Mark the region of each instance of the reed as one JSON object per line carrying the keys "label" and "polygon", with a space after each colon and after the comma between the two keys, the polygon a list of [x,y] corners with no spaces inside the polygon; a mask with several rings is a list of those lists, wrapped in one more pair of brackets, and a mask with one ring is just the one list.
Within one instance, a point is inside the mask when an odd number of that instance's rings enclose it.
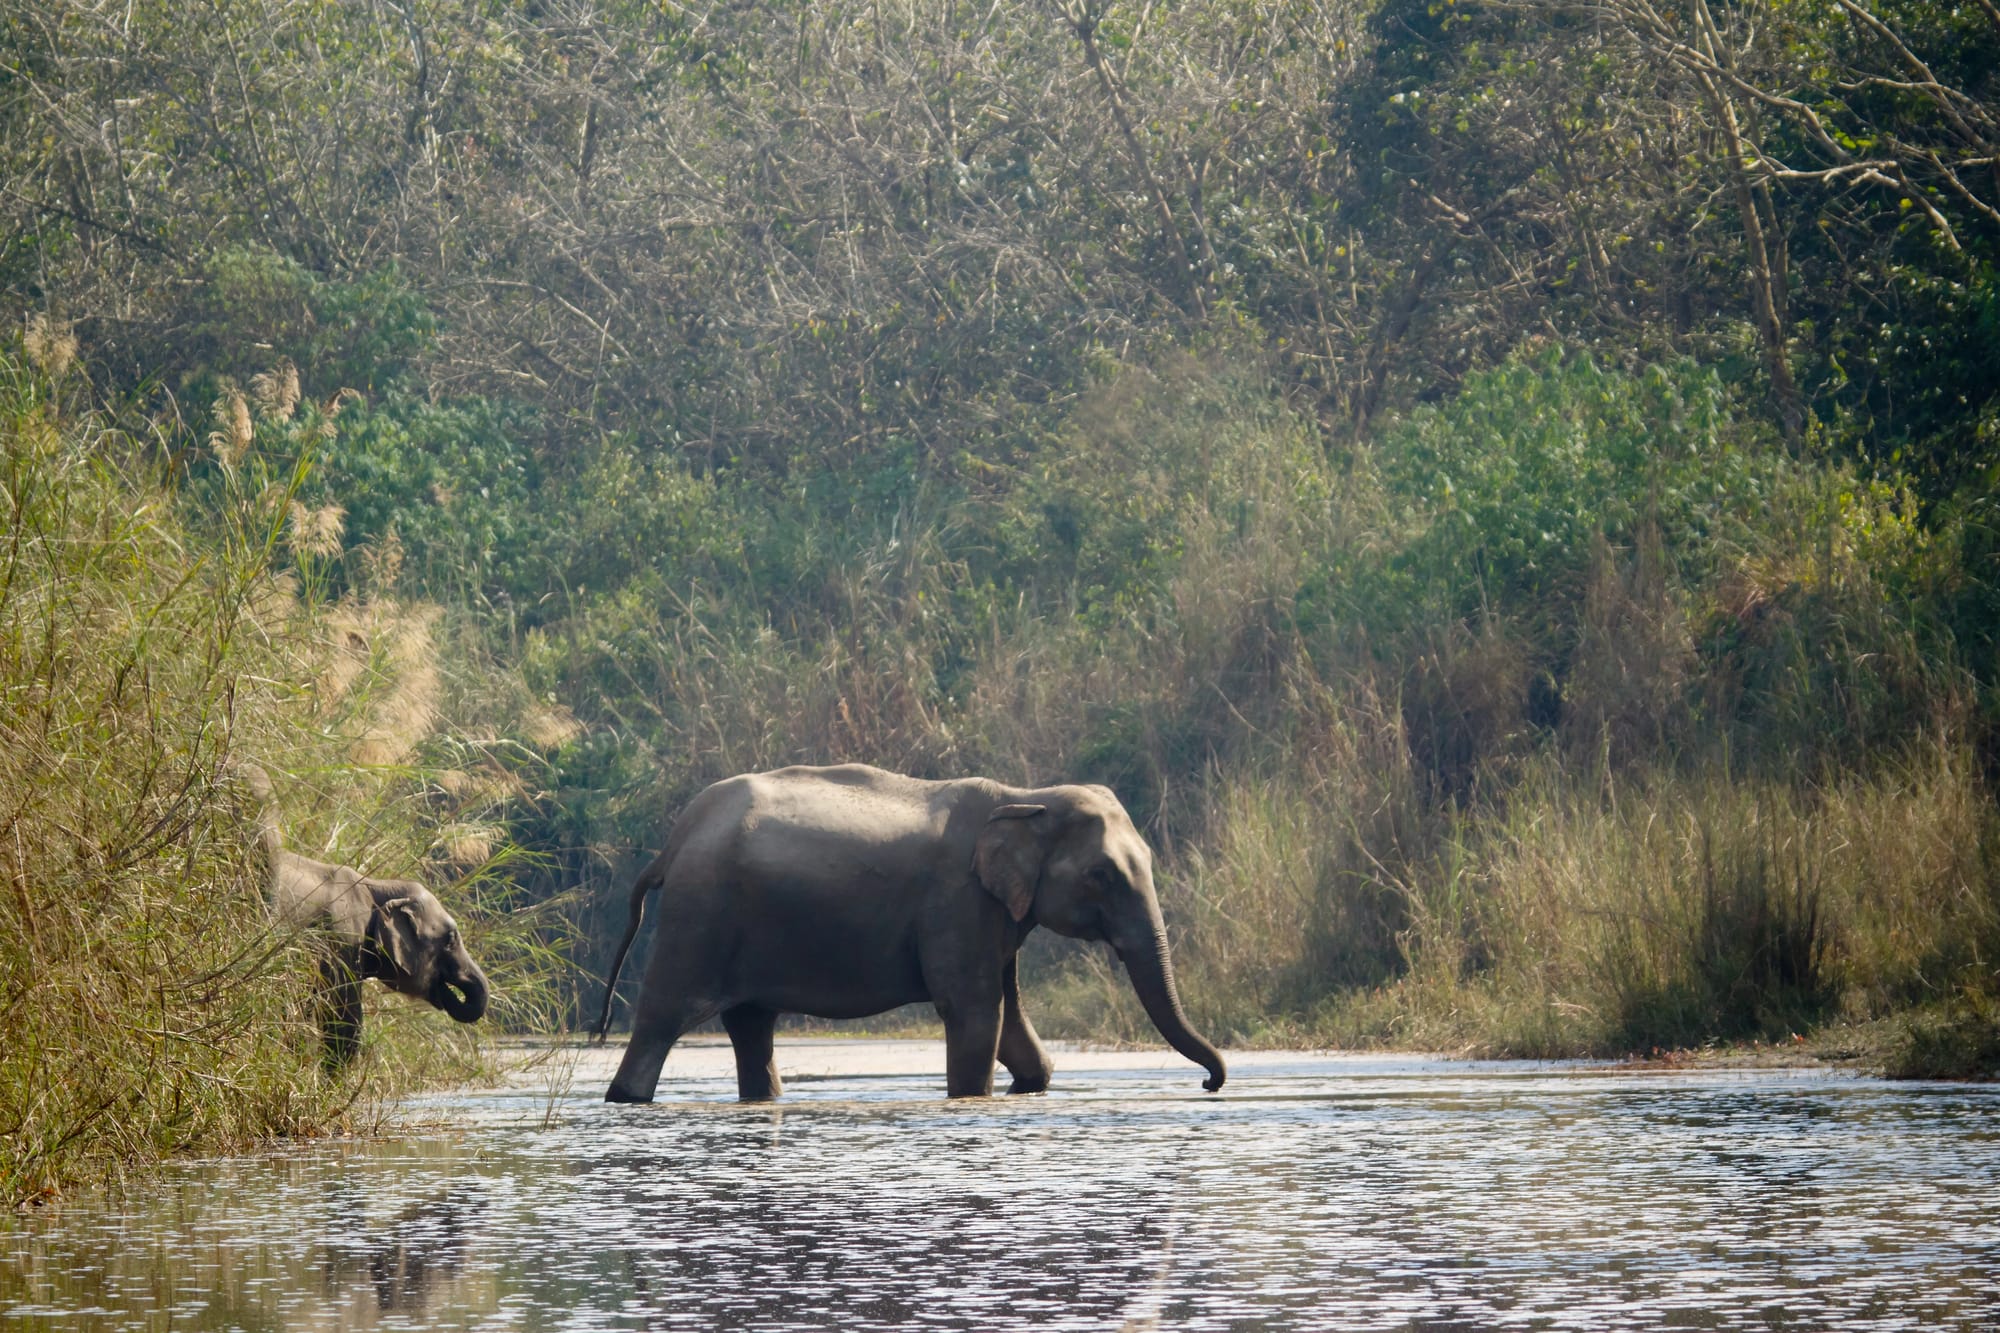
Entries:
{"label": "reed", "polygon": [[318,601],[315,573],[336,551],[338,520],[319,510],[301,527],[295,495],[308,466],[281,430],[298,404],[283,375],[257,389],[265,420],[251,427],[242,397],[225,395],[210,494],[198,498],[175,487],[162,439],[68,409],[59,372],[0,355],[0,944],[0,1198],[33,1201],[80,1181],[112,1179],[171,1154],[228,1150],[276,1136],[311,1136],[367,1125],[384,1094],[428,1078],[477,1072],[484,1059],[463,1030],[405,1004],[373,999],[369,1053],[349,1077],[323,1077],[307,997],[312,968],[293,940],[268,928],[237,762],[250,757],[274,772],[289,845],[363,866],[399,871],[481,858],[471,875],[430,877],[495,975],[497,1022],[532,1021],[552,953],[548,914],[518,914],[492,818],[512,789],[472,780],[456,799],[426,781],[420,757],[457,747],[461,769],[492,755],[439,729],[452,668],[436,653],[434,607]]}
{"label": "reed", "polygon": [[1993,814],[1967,747],[1946,741],[1924,744],[1890,767],[1816,789],[1716,772],[1575,773],[1547,760],[1522,780],[1504,813],[1457,823],[1451,856],[1418,889],[1428,902],[1470,895],[1470,914],[1427,907],[1414,914],[1411,973],[1386,988],[1346,997],[1324,1015],[1323,1032],[1346,1042],[1401,1044],[1417,1033],[1438,1047],[1520,1055],[1615,1054],[1739,1039],[1780,1040],[1833,1023],[1862,1024],[1902,1012],[1982,977],[1998,923],[1992,877]]}

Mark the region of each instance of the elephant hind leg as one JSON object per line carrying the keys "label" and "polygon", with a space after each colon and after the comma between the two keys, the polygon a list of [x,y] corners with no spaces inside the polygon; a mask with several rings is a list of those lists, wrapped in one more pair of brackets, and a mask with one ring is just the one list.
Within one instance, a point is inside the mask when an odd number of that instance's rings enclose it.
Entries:
{"label": "elephant hind leg", "polygon": [[748,1004],[733,1006],[722,1011],[721,1020],[731,1040],[735,1056],[740,1099],[746,1101],[769,1101],[782,1094],[783,1086],[775,1065],[774,1036],[777,1015],[775,1011]]}
{"label": "elephant hind leg", "polygon": [[715,1015],[716,1007],[688,1003],[649,1005],[643,992],[632,1032],[618,1070],[606,1092],[605,1101],[615,1103],[649,1103],[654,1100],[661,1069],[672,1048],[682,1035]]}
{"label": "elephant hind leg", "polygon": [[998,1059],[1014,1075],[1009,1094],[1039,1093],[1047,1090],[1053,1070],[1052,1064],[1021,1004],[1017,979],[1017,960],[1009,957],[1002,975],[1003,1001],[1004,1005],[998,1048]]}

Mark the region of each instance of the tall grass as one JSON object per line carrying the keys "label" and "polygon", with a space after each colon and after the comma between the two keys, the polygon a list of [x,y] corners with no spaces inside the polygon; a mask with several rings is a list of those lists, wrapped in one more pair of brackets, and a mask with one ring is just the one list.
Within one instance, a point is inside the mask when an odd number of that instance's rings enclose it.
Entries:
{"label": "tall grass", "polygon": [[[1151,839],[1185,1001],[1195,1021],[1225,1039],[1413,1045],[1541,1055],[1615,1052],[1790,1032],[1903,1011],[1984,979],[1994,933],[1993,795],[1979,764],[1968,677],[1934,627],[1944,565],[1901,492],[1788,458],[1732,416],[1713,378],[1687,367],[1629,378],[1560,356],[1512,368],[1352,454],[1336,456],[1241,363],[1176,358],[1118,374],[1079,401],[1028,502],[926,493],[887,528],[848,534],[822,585],[769,597],[770,614],[744,619],[745,588],[626,595],[528,639],[528,676],[589,708],[608,698],[640,699],[646,719],[597,715],[599,734],[664,736],[627,789],[649,838],[701,783],[748,768],[860,758],[925,775],[985,772],[1010,782],[1099,781],[1115,788]],[[1148,1040],[1150,1028],[1111,958],[1041,932],[1029,941],[1025,977],[1042,1029],[1056,1036]],[[1012,551],[1009,583],[992,582],[988,538]]]}
{"label": "tall grass", "polygon": [[[1371,577],[1396,588],[1427,533],[1362,471],[1326,471],[1277,522],[1218,541],[1200,524],[1153,614],[1103,628],[1042,620],[992,644],[973,679],[1000,662],[1035,660],[1000,706],[968,711],[963,731],[1038,762],[1019,766],[1106,778],[1145,807],[1190,1013],[1225,1037],[1417,1046],[1529,1055],[1603,1054],[1807,1032],[1829,1023],[1869,1021],[1954,995],[1990,995],[1999,916],[1993,795],[1979,761],[1965,675],[1926,627],[1925,598],[1939,568],[1902,495],[1824,471],[1739,464],[1711,440],[1720,476],[1748,476],[1743,507],[1714,506],[1668,533],[1644,475],[1621,542],[1599,528],[1585,547],[1543,557],[1524,596],[1486,577],[1470,615],[1383,613]],[[1146,1024],[1111,965],[1094,952],[1044,944],[1035,952],[1046,1031],[1145,1040]],[[1352,621],[1310,619],[1313,561],[1347,570]],[[1426,574],[1433,609],[1451,580],[1479,576],[1476,551]]]}
{"label": "tall grass", "polygon": [[1996,923],[1983,860],[1991,815],[1963,746],[1933,744],[1909,754],[1897,767],[1818,790],[1717,772],[1640,772],[1615,781],[1581,781],[1551,761],[1525,780],[1503,815],[1459,823],[1458,863],[1478,906],[1468,921],[1421,931],[1412,948],[1427,959],[1406,996],[1355,1007],[1343,1019],[1361,1027],[1405,1006],[1455,1015],[1433,1035],[1440,1043],[1524,1054],[1605,1053],[1687,1045],[1718,1038],[1783,1037],[1833,1018],[1868,1019],[1910,1003],[1974,957]]}
{"label": "tall grass", "polygon": [[17,361],[0,365],[0,408],[8,534],[0,592],[0,877],[8,882],[0,912],[0,1191],[11,1198],[49,1191],[88,1164],[108,1170],[192,1146],[233,1142],[325,1124],[349,1094],[312,1077],[310,1051],[294,1027],[281,956],[266,934],[247,842],[218,793],[232,752],[271,707],[262,678],[272,661],[246,613],[250,593],[267,569],[274,534],[239,525],[198,549],[165,491],[132,475],[145,445],[88,421],[65,422],[51,384]]}
{"label": "tall grass", "polygon": [[[277,1135],[315,1134],[352,1121],[383,1093],[417,1078],[477,1069],[477,1054],[441,1015],[375,997],[370,1053],[348,1078],[323,1077],[306,995],[312,968],[293,940],[268,928],[237,763],[251,757],[277,774],[284,834],[293,848],[393,874],[425,869],[494,973],[498,1022],[532,1015],[549,950],[496,876],[507,852],[466,832],[466,814],[490,816],[520,788],[494,751],[440,729],[453,688],[436,650],[437,612],[384,599],[327,604],[317,596],[325,561],[339,556],[338,515],[300,510],[293,496],[306,467],[294,391],[263,385],[260,426],[241,395],[223,399],[205,497],[168,485],[186,464],[162,447],[170,437],[131,433],[102,418],[65,412],[62,366],[0,356],[0,1190],[0,1197],[30,1199],[180,1152],[221,1150]],[[417,762],[455,749],[469,761],[449,779]],[[452,860],[481,862],[471,875],[441,874]]]}

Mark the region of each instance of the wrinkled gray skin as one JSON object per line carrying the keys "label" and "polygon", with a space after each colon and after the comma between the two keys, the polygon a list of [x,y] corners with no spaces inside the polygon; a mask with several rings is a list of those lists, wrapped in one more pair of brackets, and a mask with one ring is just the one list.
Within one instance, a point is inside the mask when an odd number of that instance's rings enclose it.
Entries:
{"label": "wrinkled gray skin", "polygon": [[623,1060],[605,1098],[614,1102],[650,1102],[671,1046],[689,1029],[719,1014],[734,1046],[740,1097],[763,1101],[782,1092],[772,1053],[775,1018],[784,1011],[832,1019],[857,1018],[928,999],[946,1027],[948,1095],[990,1096],[996,1059],[1013,1074],[1012,1092],[1039,1092],[1048,1086],[1052,1065],[1020,1004],[1016,955],[1037,924],[1074,938],[1107,941],[1116,949],[1150,1018],[1173,1048],[1208,1071],[1204,1086],[1214,1091],[1225,1081],[1224,1059],[1186,1022],[1176,990],[1148,849],[1114,794],[1098,785],[1015,789],[984,779],[926,782],[857,764],[827,768],[796,767],[728,779],[705,790],[684,811],[664,852],[642,873],[632,889],[630,922],[607,985],[604,1029],[616,980],[652,888],[661,888],[656,936]]}
{"label": "wrinkled gray skin", "polygon": [[314,860],[282,849],[266,776],[259,771],[246,769],[247,784],[260,803],[258,843],[268,871],[267,894],[276,923],[315,935],[322,983],[318,1006],[325,1064],[335,1071],[350,1062],[358,1051],[362,1025],[361,982],[374,977],[392,990],[426,1002],[464,1024],[480,1020],[490,997],[487,979],[466,949],[455,922],[429,890],[413,880],[366,877],[350,867]]}

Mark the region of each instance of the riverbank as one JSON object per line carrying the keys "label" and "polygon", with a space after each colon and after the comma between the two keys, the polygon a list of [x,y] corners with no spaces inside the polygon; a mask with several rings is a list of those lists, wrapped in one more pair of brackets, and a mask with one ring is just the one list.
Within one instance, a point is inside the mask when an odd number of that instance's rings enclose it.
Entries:
{"label": "riverbank", "polygon": [[[1445,1068],[1484,1068],[1505,1064],[1607,1074],[1784,1070],[1882,1077],[1891,1049],[1883,1034],[1855,1027],[1781,1043],[1750,1042],[1657,1052],[1620,1058],[1577,1058],[1511,1062],[1472,1052],[1423,1052],[1373,1048],[1336,1050],[1277,1045],[1226,1048],[1232,1078],[1307,1059],[1360,1069],[1388,1063],[1427,1062]],[[907,1029],[880,1031],[834,1027],[780,1031],[774,1048],[780,1074],[789,1086],[843,1078],[943,1080],[946,1044],[936,1027],[913,1024]],[[564,1094],[608,1085],[625,1048],[622,1034],[601,1045],[546,1038],[504,1038],[495,1044],[493,1086],[526,1091],[560,1089]],[[1045,1042],[1056,1069],[1055,1084],[1109,1070],[1188,1071],[1198,1079],[1200,1070],[1160,1043],[1053,1040]],[[678,1041],[662,1074],[663,1097],[669,1085],[734,1080],[733,1050],[725,1035],[699,1032]],[[1000,1070],[996,1085],[1004,1089],[1006,1072]]]}

